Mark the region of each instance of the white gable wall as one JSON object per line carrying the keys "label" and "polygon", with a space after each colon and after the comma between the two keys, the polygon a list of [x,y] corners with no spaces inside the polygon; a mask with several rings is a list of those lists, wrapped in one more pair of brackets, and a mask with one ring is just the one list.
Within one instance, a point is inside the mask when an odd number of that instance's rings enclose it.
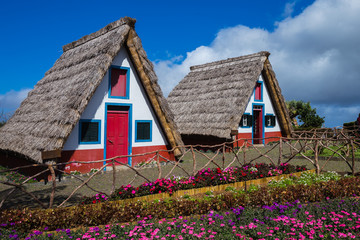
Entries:
{"label": "white gable wall", "polygon": [[[119,53],[115,58],[112,65],[131,68],[128,74],[130,74],[129,85],[129,99],[108,98],[109,84],[109,70],[105,75],[101,83],[98,87],[85,110],[81,116],[82,120],[101,120],[101,129],[100,144],[79,144],[79,124],[76,125],[65,144],[63,150],[72,150],[95,149],[104,149],[105,119],[105,103],[130,104],[132,105],[131,119],[131,146],[134,147],[167,145],[166,137],[163,134],[159,123],[149,101],[146,96],[145,91],[142,86],[139,78],[125,48],[122,48]],[[152,120],[152,142],[135,142],[135,120]]]}
{"label": "white gable wall", "polygon": [[[263,110],[264,116],[268,114],[271,114],[275,116],[276,120],[276,122],[275,127],[264,127],[264,131],[267,132],[277,132],[281,131],[278,120],[278,117],[277,117],[273,106],[272,105],[271,100],[268,93],[267,88],[265,81],[264,82],[261,74],[258,81],[263,83],[263,86],[262,91],[263,97],[262,101],[255,101],[255,92],[254,90],[252,94],[248,104],[245,110],[244,114],[248,114],[253,115],[252,108],[253,110],[253,104],[262,104],[264,105]],[[240,127],[239,125],[238,132],[241,133],[252,133],[253,128],[251,127]],[[265,124],[264,121],[263,124]]]}

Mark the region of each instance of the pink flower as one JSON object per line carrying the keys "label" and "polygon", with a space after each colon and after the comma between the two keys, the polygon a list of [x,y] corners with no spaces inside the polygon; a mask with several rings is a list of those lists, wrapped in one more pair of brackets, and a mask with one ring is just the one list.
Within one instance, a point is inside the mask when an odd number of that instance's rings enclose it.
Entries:
{"label": "pink flower", "polygon": [[257,225],[253,224],[255,223],[251,223],[248,225],[249,229],[256,228],[257,228]]}

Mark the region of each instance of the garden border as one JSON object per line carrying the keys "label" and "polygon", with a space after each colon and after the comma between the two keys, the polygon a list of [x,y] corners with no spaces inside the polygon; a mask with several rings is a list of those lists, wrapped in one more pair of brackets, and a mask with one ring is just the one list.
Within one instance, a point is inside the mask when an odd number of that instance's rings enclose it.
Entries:
{"label": "garden border", "polygon": [[205,193],[209,191],[214,191],[212,192],[221,191],[225,191],[226,188],[230,187],[247,189],[250,185],[257,185],[262,186],[267,185],[270,181],[275,180],[279,180],[283,178],[288,178],[292,176],[300,177],[303,173],[315,173],[317,169],[312,169],[310,170],[302,171],[289,174],[283,174],[271,177],[250,180],[239,182],[232,183],[213,186],[198,188],[179,190],[175,191],[171,196],[169,193],[162,193],[154,194],[138,197],[120,200],[114,200],[120,203],[132,203],[140,201],[145,201],[149,202],[160,199],[182,197],[180,196],[188,195],[192,196],[198,194]]}
{"label": "garden border", "polygon": [[[130,203],[134,203],[140,201],[150,202],[155,200],[162,199],[177,198],[186,195],[186,194],[192,196],[198,194],[205,193],[209,191],[214,191],[212,192],[221,191],[225,191],[225,189],[229,187],[233,187],[238,189],[241,188],[245,189],[252,185],[257,185],[262,186],[266,185],[271,181],[276,180],[276,181],[293,176],[299,177],[305,173],[316,173],[316,169],[309,170],[287,174],[283,174],[271,177],[256,179],[245,181],[219,185],[206,187],[181,190],[175,191],[170,197],[170,193],[165,193],[155,194],[138,197],[128,199],[120,200],[114,200],[110,201],[113,202],[117,205],[125,204]],[[106,202],[99,203],[92,203],[86,205],[96,205],[100,208],[102,204],[106,204]],[[57,231],[44,231],[42,235],[45,235],[49,233],[57,233]],[[71,229],[85,229],[89,227],[81,226],[73,228]],[[76,208],[77,206],[64,207],[67,208]]]}

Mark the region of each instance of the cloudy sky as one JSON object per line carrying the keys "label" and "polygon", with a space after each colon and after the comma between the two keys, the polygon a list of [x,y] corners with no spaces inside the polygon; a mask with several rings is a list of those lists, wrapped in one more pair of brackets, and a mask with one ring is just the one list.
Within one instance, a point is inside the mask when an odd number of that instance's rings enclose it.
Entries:
{"label": "cloudy sky", "polygon": [[159,81],[165,95],[188,73],[189,66],[265,50],[271,52],[270,59],[286,100],[297,100],[310,101],[321,116],[325,116],[325,126],[330,127],[340,126],[344,122],[354,121],[360,111],[360,46],[360,0],[335,0],[247,1],[225,0],[220,2],[199,0],[169,1],[136,1],[132,3],[117,1],[75,1],[68,0],[58,1],[39,1],[6,3],[0,10],[0,25],[2,33],[0,40],[0,78],[2,85],[0,92],[0,108],[10,113],[18,106],[27,93],[53,64],[62,52],[62,46],[96,30],[124,16],[129,16],[137,19],[136,28],[149,57],[153,61]]}

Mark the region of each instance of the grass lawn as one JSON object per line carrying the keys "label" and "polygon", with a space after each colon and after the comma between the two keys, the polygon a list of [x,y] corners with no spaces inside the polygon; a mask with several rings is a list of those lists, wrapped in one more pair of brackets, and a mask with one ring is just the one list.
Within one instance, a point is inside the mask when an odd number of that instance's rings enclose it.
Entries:
{"label": "grass lawn", "polygon": [[[331,150],[324,148],[321,151],[319,155],[319,156],[328,157],[332,156],[336,157],[341,158],[341,156],[345,156],[347,155],[350,157],[352,157],[352,151],[350,147],[350,149],[342,148],[340,150],[338,146],[329,146],[329,147]],[[355,153],[354,151],[355,158],[360,158],[360,150],[359,148],[355,148]],[[304,155],[309,156],[314,156],[314,151],[310,150],[309,150],[305,152]],[[335,153],[334,155],[334,151],[339,152],[341,154]],[[331,151],[332,149],[333,151]]]}

